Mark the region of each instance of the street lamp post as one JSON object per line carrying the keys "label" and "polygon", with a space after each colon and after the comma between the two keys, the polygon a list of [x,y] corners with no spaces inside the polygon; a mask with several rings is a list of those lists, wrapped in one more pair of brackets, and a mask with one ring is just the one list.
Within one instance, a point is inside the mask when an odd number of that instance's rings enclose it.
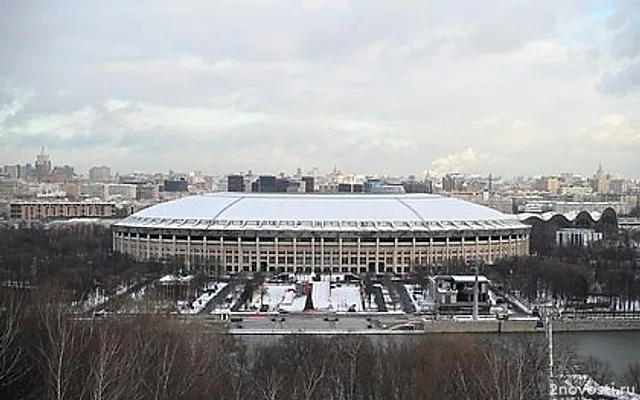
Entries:
{"label": "street lamp post", "polygon": [[481,261],[476,258],[471,261],[471,264],[475,275],[474,279],[473,298],[473,320],[479,320],[479,270]]}
{"label": "street lamp post", "polygon": [[548,354],[549,362],[548,379],[549,393],[550,399],[555,398],[554,393],[554,362],[553,339],[553,320],[558,314],[556,309],[551,309],[547,308],[545,315],[545,321],[547,330],[546,334],[547,338]]}
{"label": "street lamp post", "polygon": [[553,383],[554,375],[553,371],[554,369],[553,346],[553,324],[551,316],[548,313],[546,318],[547,326],[547,332],[549,359],[549,377],[548,375],[549,383],[549,389],[550,397],[553,396]]}

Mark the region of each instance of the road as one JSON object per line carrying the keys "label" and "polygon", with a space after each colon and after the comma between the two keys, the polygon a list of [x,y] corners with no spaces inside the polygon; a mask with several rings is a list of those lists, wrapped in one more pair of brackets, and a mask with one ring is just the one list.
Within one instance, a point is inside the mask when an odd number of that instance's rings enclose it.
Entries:
{"label": "road", "polygon": [[316,314],[286,314],[288,315],[266,316],[257,316],[253,315],[244,317],[234,316],[234,318],[242,318],[242,321],[230,323],[230,329],[264,330],[279,331],[277,330],[296,331],[344,330],[354,330],[363,331],[367,330],[372,323],[369,319],[362,316],[330,316],[327,321],[325,316]]}

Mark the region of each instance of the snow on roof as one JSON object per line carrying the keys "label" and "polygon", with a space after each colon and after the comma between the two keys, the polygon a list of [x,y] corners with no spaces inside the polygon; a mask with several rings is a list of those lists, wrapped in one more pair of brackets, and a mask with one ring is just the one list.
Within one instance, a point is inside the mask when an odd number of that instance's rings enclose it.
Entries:
{"label": "snow on roof", "polygon": [[182,276],[166,275],[159,279],[159,282],[164,284],[167,283],[187,283],[193,280],[195,277],[192,275]]}
{"label": "snow on roof", "polygon": [[[453,275],[449,277],[454,281],[461,282],[475,282],[475,275]],[[478,282],[489,282],[489,281],[487,277],[479,274],[478,278]]]}
{"label": "snow on roof", "polygon": [[145,209],[120,222],[117,226],[133,226],[217,229],[259,229],[352,230],[361,230],[368,227],[374,230],[443,230],[442,221],[451,230],[522,228],[526,227],[514,217],[486,207],[458,199],[428,194],[289,194],[233,193],[221,192],[183,198],[159,204]]}

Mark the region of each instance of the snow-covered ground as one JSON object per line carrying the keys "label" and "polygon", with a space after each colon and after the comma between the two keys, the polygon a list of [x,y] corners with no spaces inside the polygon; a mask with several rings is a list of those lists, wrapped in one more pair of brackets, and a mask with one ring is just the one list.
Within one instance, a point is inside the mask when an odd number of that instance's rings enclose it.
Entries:
{"label": "snow-covered ground", "polygon": [[363,311],[362,305],[362,301],[360,293],[360,289],[358,285],[341,284],[340,286],[336,285],[331,289],[330,298],[332,309],[338,312],[347,312],[352,307],[355,312],[359,312]]}
{"label": "snow-covered ground", "polygon": [[184,314],[196,314],[202,311],[203,308],[228,285],[228,283],[222,282],[211,282],[205,286],[205,290],[191,305],[191,307],[187,307],[181,311]]}
{"label": "snow-covered ground", "polygon": [[266,284],[264,293],[261,301],[261,294],[259,290],[255,292],[252,301],[252,308],[259,310],[261,305],[267,305],[270,312],[273,312],[278,310],[282,302],[291,302],[294,297],[286,292],[290,292],[294,293],[296,289],[294,284]]}
{"label": "snow-covered ground", "polygon": [[170,275],[166,275],[159,279],[160,284],[161,283],[187,283],[191,281],[195,278],[193,275],[179,275],[177,276],[169,274]]}
{"label": "snow-covered ground", "polygon": [[72,307],[79,312],[86,312],[101,306],[110,300],[110,298],[122,295],[138,282],[133,282],[131,283],[121,283],[116,289],[115,294],[109,296],[102,288],[98,287],[93,291],[87,294],[87,295],[83,300],[72,302]]}
{"label": "snow-covered ground", "polygon": [[295,292],[289,291],[285,293],[285,297],[283,302],[281,302],[278,308],[279,311],[294,312],[300,312],[304,311],[305,303],[306,305],[307,296],[305,295],[296,296]]}
{"label": "snow-covered ground", "polygon": [[312,297],[313,305],[316,310],[327,310],[332,308],[331,299],[331,282],[328,280],[322,280],[318,282],[313,282],[312,291]]}
{"label": "snow-covered ground", "polygon": [[281,283],[266,283],[263,290],[257,290],[253,295],[250,309],[259,310],[265,305],[268,306],[268,312],[276,312],[280,311],[293,312],[303,312],[307,297],[303,295],[299,296],[296,293],[296,284],[290,283],[283,284]]}
{"label": "snow-covered ground", "polygon": [[303,282],[308,282],[311,286],[311,295],[314,308],[319,311],[348,312],[350,308],[357,312],[363,311],[359,284],[344,283],[344,275],[337,274],[321,276],[319,281],[314,279],[314,274],[290,276],[291,281],[295,279],[297,283],[265,283],[263,291],[257,289],[253,296],[251,308],[255,310],[260,310],[261,306],[268,305],[268,312],[303,312],[306,302],[306,296],[296,292],[296,288]]}

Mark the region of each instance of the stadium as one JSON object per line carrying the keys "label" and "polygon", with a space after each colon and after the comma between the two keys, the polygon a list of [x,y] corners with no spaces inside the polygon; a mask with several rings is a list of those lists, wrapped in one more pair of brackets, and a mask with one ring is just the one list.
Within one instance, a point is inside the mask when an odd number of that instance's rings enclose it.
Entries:
{"label": "stadium", "polygon": [[428,194],[275,194],[253,193],[214,193],[187,197],[153,206],[136,213],[113,225],[113,245],[115,251],[129,254],[139,260],[160,261],[181,260],[188,266],[202,265],[229,273],[249,272],[334,273],[410,273],[417,267],[481,259],[489,264],[503,257],[529,254],[529,227],[513,217],[485,207],[457,199]]}

